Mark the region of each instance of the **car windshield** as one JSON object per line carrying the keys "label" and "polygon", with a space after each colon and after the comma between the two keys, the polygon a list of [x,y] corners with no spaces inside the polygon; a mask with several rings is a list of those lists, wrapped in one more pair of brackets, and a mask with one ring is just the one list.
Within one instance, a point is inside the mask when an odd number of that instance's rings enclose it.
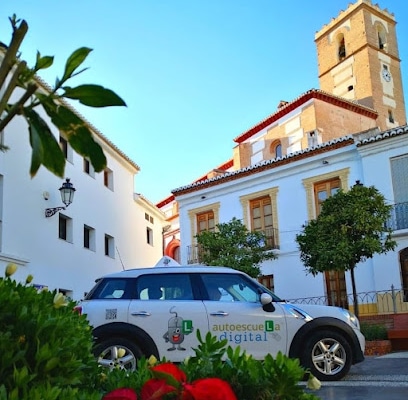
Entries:
{"label": "car windshield", "polygon": [[260,294],[267,293],[271,295],[274,301],[281,301],[275,294],[257,282],[257,281],[238,273],[234,274],[230,273],[202,273],[201,276],[203,283],[207,293],[207,299],[212,301],[233,302],[250,302],[255,303],[260,301]]}

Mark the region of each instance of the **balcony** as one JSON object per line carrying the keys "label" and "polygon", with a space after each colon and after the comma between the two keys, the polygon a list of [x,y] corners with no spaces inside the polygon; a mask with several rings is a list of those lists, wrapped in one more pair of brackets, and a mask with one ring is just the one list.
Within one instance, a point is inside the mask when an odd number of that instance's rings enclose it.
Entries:
{"label": "balcony", "polygon": [[405,229],[408,229],[408,202],[404,202],[402,203],[398,203],[394,205],[392,210],[390,219],[387,222],[385,227],[390,228],[394,231]]}
{"label": "balcony", "polygon": [[[278,234],[278,230],[275,228],[269,228],[262,231],[265,235],[266,239],[265,250],[270,250],[279,249]],[[201,264],[202,257],[204,250],[197,244],[193,245],[187,246],[187,264]]]}

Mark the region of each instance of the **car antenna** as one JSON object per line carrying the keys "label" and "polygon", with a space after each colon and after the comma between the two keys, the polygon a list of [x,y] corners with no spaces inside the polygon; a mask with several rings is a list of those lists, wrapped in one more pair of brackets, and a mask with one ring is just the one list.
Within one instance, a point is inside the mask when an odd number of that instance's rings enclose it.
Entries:
{"label": "car antenna", "polygon": [[117,246],[116,245],[116,250],[120,260],[122,267],[123,271],[125,271],[124,263],[123,265],[122,259]]}

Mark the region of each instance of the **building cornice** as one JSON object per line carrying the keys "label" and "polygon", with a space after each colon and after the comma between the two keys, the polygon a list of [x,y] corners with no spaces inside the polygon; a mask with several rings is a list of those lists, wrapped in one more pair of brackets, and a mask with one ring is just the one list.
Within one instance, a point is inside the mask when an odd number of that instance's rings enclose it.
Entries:
{"label": "building cornice", "polygon": [[274,113],[234,139],[235,143],[241,143],[245,141],[278,120],[296,109],[312,99],[317,99],[348,110],[373,119],[375,120],[378,116],[378,113],[373,109],[362,105],[354,101],[348,100],[343,98],[318,89],[311,89],[300,96],[291,102],[289,102],[281,107]]}

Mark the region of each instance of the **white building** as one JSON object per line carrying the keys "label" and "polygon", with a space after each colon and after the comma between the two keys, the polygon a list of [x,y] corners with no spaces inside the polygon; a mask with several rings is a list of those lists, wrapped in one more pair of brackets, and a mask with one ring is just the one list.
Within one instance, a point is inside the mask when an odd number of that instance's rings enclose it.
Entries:
{"label": "white building", "polygon": [[264,230],[279,258],[262,264],[263,282],[284,298],[327,297],[329,304],[345,305],[347,294],[352,292],[349,273],[332,272],[313,277],[305,273],[295,239],[303,224],[317,216],[320,202],[339,188],[346,190],[358,181],[368,186],[376,186],[394,208],[393,230],[398,246],[394,251],[367,261],[356,269],[357,291],[389,290],[392,286],[402,288],[406,301],[408,292],[408,134],[394,15],[367,0],[358,0],[315,34],[315,42],[317,46],[320,90],[311,89],[292,101],[281,101],[275,112],[234,139],[233,157],[219,167],[192,183],[173,190],[171,196],[157,206],[165,204],[169,211],[171,202],[178,203],[169,219],[179,218],[179,242],[181,263],[199,263],[195,234],[212,229],[219,223],[228,222],[234,217],[241,219],[250,230]]}
{"label": "white building", "polygon": [[[95,173],[90,163],[72,150],[63,136],[54,128],[53,133],[66,155],[65,177],[69,178],[76,190],[73,204],[49,217],[45,217],[45,209],[63,206],[59,190],[65,179],[57,178],[42,166],[32,180],[29,174],[32,150],[29,141],[27,121],[20,117],[15,117],[2,133],[2,143],[10,148],[0,156],[0,270],[11,261],[19,266],[16,278],[24,282],[28,274],[34,275],[34,285],[46,286],[51,290],[57,289],[78,301],[93,286],[95,279],[102,275],[124,269],[154,265],[163,255],[162,231],[165,216],[159,209],[140,194],[135,193],[135,177],[140,168],[94,127],[89,124],[95,139],[102,147],[107,159],[107,169],[102,173]],[[53,127],[46,115],[42,113],[43,118]]]}

